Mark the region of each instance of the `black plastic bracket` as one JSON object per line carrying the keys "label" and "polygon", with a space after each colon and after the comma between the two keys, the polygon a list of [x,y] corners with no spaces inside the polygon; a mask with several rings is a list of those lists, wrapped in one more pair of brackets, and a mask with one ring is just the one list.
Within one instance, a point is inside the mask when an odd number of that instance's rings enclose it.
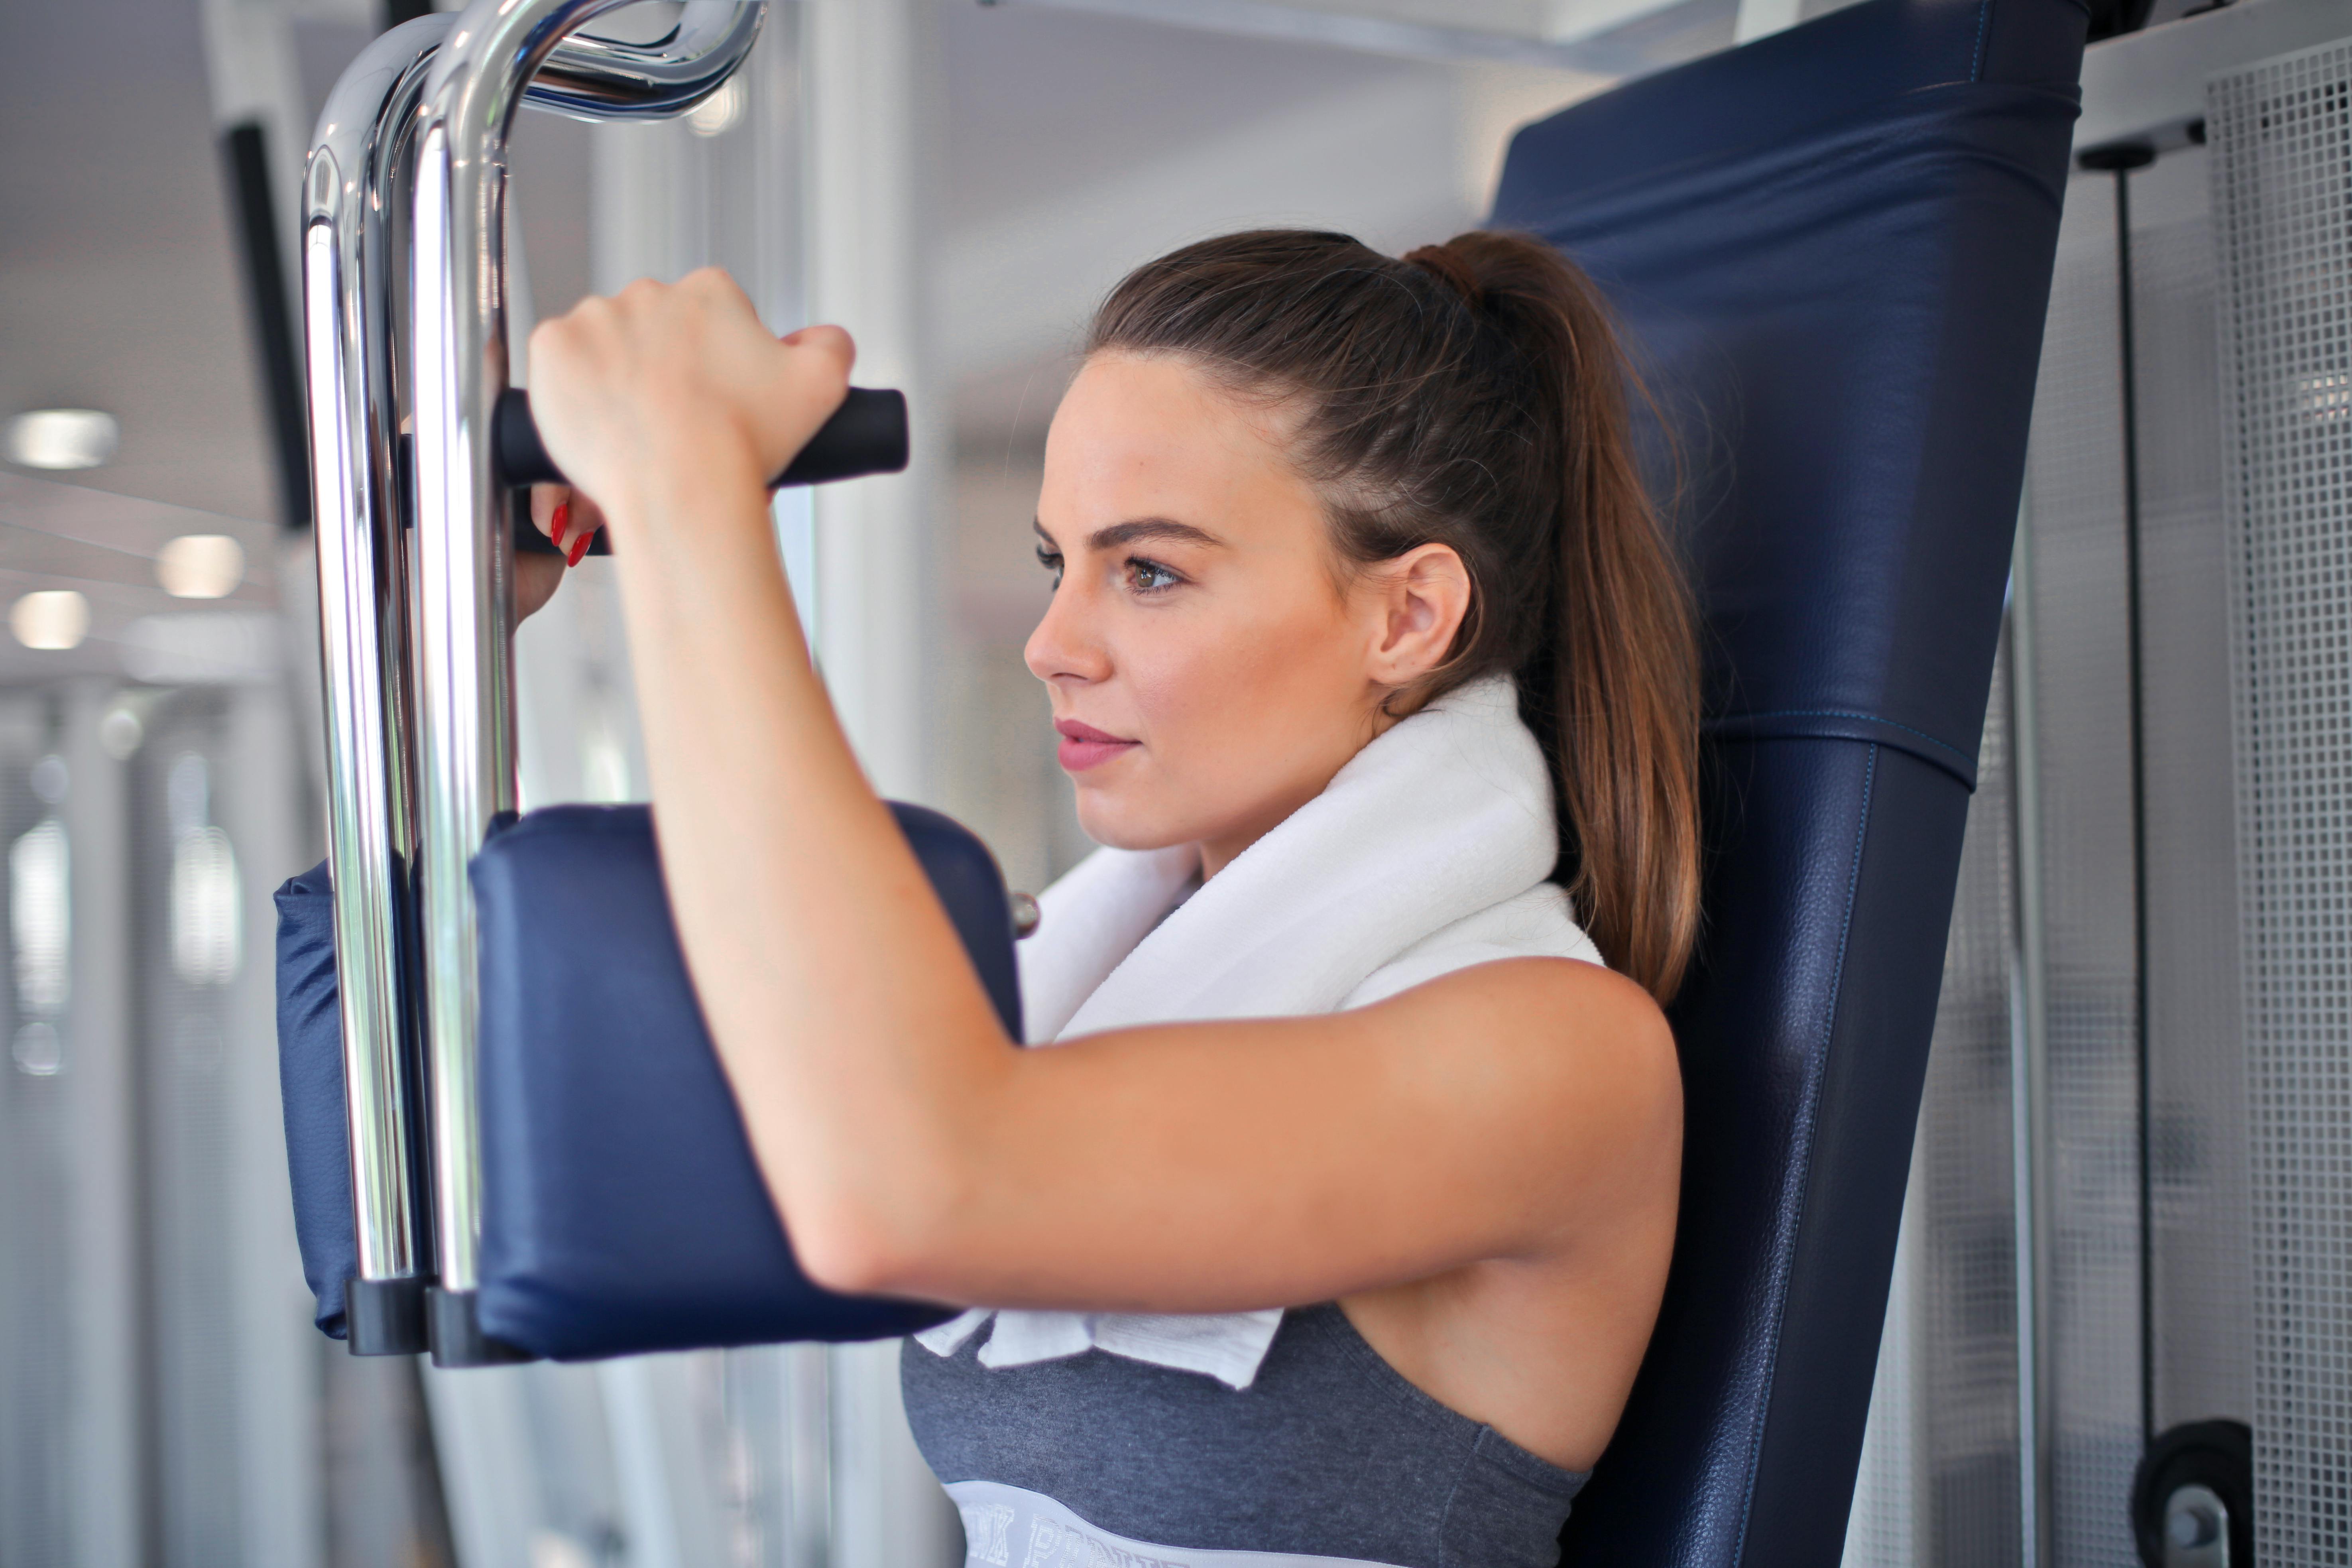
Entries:
{"label": "black plastic bracket", "polygon": [[2151,140],[2144,138],[2130,138],[2082,150],[2075,158],[2077,167],[2086,172],[2126,173],[2147,166],[2156,161],[2159,152]]}
{"label": "black plastic bracket", "polygon": [[463,1368],[522,1363],[537,1359],[525,1351],[484,1335],[478,1322],[477,1292],[447,1290],[434,1285],[426,1289],[427,1319],[433,1364],[446,1368]]}
{"label": "black plastic bracket", "polygon": [[379,1279],[352,1279],[345,1281],[344,1300],[349,1353],[361,1356],[412,1354],[425,1351],[428,1342],[425,1302],[427,1282],[423,1276],[404,1276]]}

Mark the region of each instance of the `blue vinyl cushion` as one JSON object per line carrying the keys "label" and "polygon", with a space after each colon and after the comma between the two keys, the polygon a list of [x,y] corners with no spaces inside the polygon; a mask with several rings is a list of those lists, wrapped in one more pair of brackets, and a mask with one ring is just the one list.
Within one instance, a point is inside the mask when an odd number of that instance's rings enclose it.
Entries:
{"label": "blue vinyl cushion", "polygon": [[[486,1334],[538,1355],[565,1359],[768,1342],[867,1339],[901,1334],[949,1315],[929,1304],[841,1296],[815,1288],[799,1269],[756,1165],[699,1012],[672,927],[648,811],[641,806],[558,806],[532,813],[497,835],[475,859],[481,986],[480,1085],[484,1199],[478,1312]],[[321,867],[291,880],[278,891],[280,1067],[299,1244],[322,1331],[343,1337],[343,1282],[356,1271],[329,879]],[[953,821],[919,806],[892,806],[1011,1037],[1020,1037],[1020,1006],[1005,889],[986,847]]]}
{"label": "blue vinyl cushion", "polygon": [[1677,1250],[1660,1325],[1625,1417],[1563,1537],[1567,1562],[1641,1567],[1836,1563],[1859,1455],[2001,610],[2087,18],[2073,0],[1874,0],[1592,100],[1518,132],[1491,221],[1543,235],[1581,263],[1613,300],[1686,468],[1686,542],[1706,626],[1706,921],[1697,969],[1674,1009],[1686,1097],[1685,1161]]}
{"label": "blue vinyl cushion", "polygon": [[278,921],[276,961],[281,1100],[299,1245],[306,1279],[314,1296],[316,1326],[334,1339],[345,1339],[344,1283],[357,1274],[333,924],[331,888],[324,864],[282,883],[274,895]]}
{"label": "blue vinyl cushion", "polygon": [[[647,811],[643,806],[559,806],[534,813],[492,840],[473,863],[480,935],[482,1132],[486,1176],[479,1309],[484,1332],[541,1355],[565,1359],[772,1341],[868,1339],[908,1332],[950,1315],[932,1306],[836,1296],[810,1285],[793,1258],[708,1037],[674,932]],[[898,804],[892,808],[958,930],[1011,1037],[1020,1038],[1020,1013],[1007,896],[993,861],[973,836],[936,812]]]}

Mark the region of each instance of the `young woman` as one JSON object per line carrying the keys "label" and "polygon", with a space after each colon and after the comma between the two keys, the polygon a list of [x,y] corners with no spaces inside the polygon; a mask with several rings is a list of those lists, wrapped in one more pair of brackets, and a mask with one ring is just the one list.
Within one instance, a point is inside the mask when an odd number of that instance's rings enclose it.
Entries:
{"label": "young woman", "polygon": [[1680,1080],[1660,1003],[1676,988],[1696,927],[1696,654],[1686,595],[1628,448],[1622,362],[1591,286],[1538,241],[1476,232],[1394,260],[1339,235],[1270,230],[1199,243],[1142,268],[1107,300],[1050,433],[1035,533],[1054,596],[1028,647],[1097,854],[1050,891],[1021,962],[1033,1043],[1012,1049],[922,875],[851,754],[810,663],[772,538],[763,489],[843,396],[853,351],[830,327],[772,340],[721,273],[587,301],[531,338],[533,403],[549,448],[583,493],[541,495],[534,511],[563,542],[610,526],[635,665],[665,867],[684,950],[762,1169],[803,1266],[822,1284],[973,1308],[901,1352],[908,1415],[963,1513],[972,1563],[1549,1565],[1574,1493],[1612,1436],[1654,1325],[1672,1246],[1679,1163]]}

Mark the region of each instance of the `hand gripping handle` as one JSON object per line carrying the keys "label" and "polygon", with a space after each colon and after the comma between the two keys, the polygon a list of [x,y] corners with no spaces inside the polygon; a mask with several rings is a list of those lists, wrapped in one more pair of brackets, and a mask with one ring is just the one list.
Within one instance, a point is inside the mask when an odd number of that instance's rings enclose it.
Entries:
{"label": "hand gripping handle", "polygon": [[[771,480],[771,489],[812,485],[870,475],[901,472],[908,463],[908,430],[904,394],[893,389],[851,388],[840,408],[824,424],[783,472]],[[542,445],[532,416],[527,390],[509,389],[499,396],[495,416],[494,437],[501,477],[511,487],[566,482]]]}
{"label": "hand gripping handle", "polygon": [[[894,389],[851,388],[842,406],[820,428],[782,474],[772,479],[770,489],[813,485],[869,475],[902,472],[908,463],[908,431],[904,394]],[[499,474],[509,487],[566,482],[542,445],[532,416],[527,390],[510,389],[500,395],[496,410],[493,435]],[[518,547],[538,553],[557,551],[526,520],[516,530]],[[608,552],[601,531],[590,553]]]}

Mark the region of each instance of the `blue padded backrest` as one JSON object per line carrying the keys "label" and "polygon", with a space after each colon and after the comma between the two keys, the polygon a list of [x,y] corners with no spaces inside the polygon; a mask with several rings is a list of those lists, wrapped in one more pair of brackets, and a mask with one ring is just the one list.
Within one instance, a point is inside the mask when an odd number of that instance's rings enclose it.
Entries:
{"label": "blue padded backrest", "polygon": [[1521,131],[1511,146],[1492,223],[1542,234],[1584,266],[1612,298],[1684,467],[1683,527],[1706,627],[1706,924],[1697,970],[1674,1008],[1687,1101],[1682,1225],[1662,1321],[1625,1417],[1565,1533],[1569,1563],[1636,1565],[1825,1564],[1838,1561],[1864,1427],[2004,591],[2087,20],[2072,0],[1872,0],[1788,32],[1631,85]]}

